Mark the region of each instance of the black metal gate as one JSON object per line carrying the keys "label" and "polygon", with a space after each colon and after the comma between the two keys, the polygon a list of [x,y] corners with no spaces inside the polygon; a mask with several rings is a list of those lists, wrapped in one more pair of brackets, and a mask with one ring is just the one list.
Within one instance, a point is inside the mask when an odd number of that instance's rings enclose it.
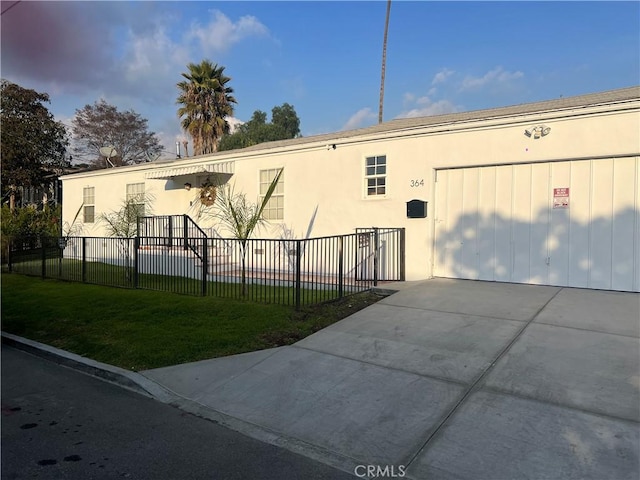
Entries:
{"label": "black metal gate", "polygon": [[356,278],[360,281],[370,281],[376,285],[381,281],[405,281],[404,251],[405,245],[405,230],[401,228],[386,228],[370,227],[368,228],[355,228],[358,239],[358,244]]}

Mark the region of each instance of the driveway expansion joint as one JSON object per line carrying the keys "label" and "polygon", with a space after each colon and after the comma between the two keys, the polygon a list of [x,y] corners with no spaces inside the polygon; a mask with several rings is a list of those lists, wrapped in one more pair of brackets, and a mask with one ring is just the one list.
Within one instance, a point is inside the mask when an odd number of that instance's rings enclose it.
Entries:
{"label": "driveway expansion joint", "polygon": [[420,373],[414,371],[397,368],[385,365],[381,365],[373,362],[360,359],[356,359],[349,357],[323,351],[304,346],[294,344],[289,346],[289,348],[293,347],[295,348],[325,355],[371,366],[400,373],[414,375],[428,379],[464,387],[470,384],[464,382],[442,377]]}
{"label": "driveway expansion joint", "polygon": [[439,433],[442,429],[461,407],[471,395],[482,388],[482,382],[500,360],[506,354],[522,335],[529,325],[533,323],[535,319],[564,288],[559,288],[537,311],[533,317],[525,323],[512,339],[498,354],[485,370],[480,373],[476,379],[472,381],[466,390],[462,394],[460,398],[446,414],[442,418],[429,435],[420,448],[419,448],[409,457],[405,460],[403,464],[409,467],[413,464],[420,454],[425,451],[430,443]]}
{"label": "driveway expansion joint", "polygon": [[556,407],[568,409],[587,414],[603,418],[617,421],[630,422],[630,423],[640,425],[640,421],[635,419],[604,413],[594,410],[587,409],[565,403],[556,402],[551,400],[541,400],[535,397],[509,391],[492,386],[483,385],[478,390],[500,395],[513,397],[544,405],[551,405]]}
{"label": "driveway expansion joint", "polygon": [[[508,318],[504,317],[484,315],[472,313],[463,313],[454,311],[446,310],[440,310],[436,309],[419,307],[405,305],[401,305],[386,303],[382,303],[378,305],[385,306],[391,306],[391,307],[415,310],[431,312],[448,314],[455,315],[462,315],[468,317],[474,317],[486,319],[501,320],[506,321],[510,321],[522,323],[529,323],[532,319],[525,320],[521,319]],[[537,312],[533,318],[534,318],[541,312]]]}
{"label": "driveway expansion joint", "polygon": [[555,328],[576,330],[578,331],[589,332],[599,334],[610,335],[633,339],[640,340],[640,337],[635,335],[631,335],[602,330],[598,330],[567,325],[560,325],[555,323],[547,322],[540,322],[533,322],[537,325],[541,325],[550,326]]}

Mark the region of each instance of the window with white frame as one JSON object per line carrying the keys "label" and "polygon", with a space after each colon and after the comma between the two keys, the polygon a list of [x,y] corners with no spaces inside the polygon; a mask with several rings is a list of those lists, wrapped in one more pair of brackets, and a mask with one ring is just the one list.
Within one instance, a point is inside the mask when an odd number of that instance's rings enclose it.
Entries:
{"label": "window with white frame", "polygon": [[136,205],[137,215],[141,216],[145,215],[145,183],[133,183],[126,185],[126,200],[127,204],[131,203]]}
{"label": "window with white frame", "polygon": [[95,187],[83,187],[83,223],[95,223]]}
{"label": "window with white frame", "polygon": [[[263,212],[263,217],[267,220],[284,220],[284,173],[282,173],[274,191]],[[259,188],[260,194],[260,201],[261,203],[268,190],[272,182],[277,175],[280,169],[260,170],[260,184]]]}
{"label": "window with white frame", "polygon": [[386,195],[386,172],[387,162],[386,155],[377,156],[367,157],[365,160],[365,189],[367,197],[376,196],[382,196]]}

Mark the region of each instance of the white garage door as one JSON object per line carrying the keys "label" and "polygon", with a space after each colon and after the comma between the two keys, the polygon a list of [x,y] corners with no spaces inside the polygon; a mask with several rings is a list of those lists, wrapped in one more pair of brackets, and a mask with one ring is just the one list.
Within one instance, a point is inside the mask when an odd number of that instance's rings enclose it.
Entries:
{"label": "white garage door", "polygon": [[640,291],[640,157],[466,168],[437,171],[436,190],[434,276],[471,279],[632,291]]}

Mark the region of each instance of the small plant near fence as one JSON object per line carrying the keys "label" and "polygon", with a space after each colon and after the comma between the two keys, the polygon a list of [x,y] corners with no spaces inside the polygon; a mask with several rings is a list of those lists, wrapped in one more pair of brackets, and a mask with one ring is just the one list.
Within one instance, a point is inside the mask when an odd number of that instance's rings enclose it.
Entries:
{"label": "small plant near fence", "polygon": [[104,224],[108,237],[115,238],[118,249],[123,265],[124,278],[128,282],[133,282],[133,277],[134,273],[132,239],[136,237],[138,232],[138,218],[145,215],[145,209],[149,210],[149,205],[152,199],[149,194],[142,193],[129,196],[123,200],[122,204],[118,210],[102,214],[97,221]]}
{"label": "small plant near fence", "polygon": [[238,240],[241,254],[241,277],[242,293],[244,297],[248,294],[246,278],[247,247],[250,238],[259,228],[267,222],[263,213],[272,196],[283,173],[281,168],[270,184],[264,196],[259,204],[249,201],[244,193],[236,193],[233,186],[228,184],[218,185],[217,179],[214,194],[210,194],[203,199],[201,191],[200,198],[201,207],[199,216],[209,216],[218,221],[230,234],[234,239]]}

